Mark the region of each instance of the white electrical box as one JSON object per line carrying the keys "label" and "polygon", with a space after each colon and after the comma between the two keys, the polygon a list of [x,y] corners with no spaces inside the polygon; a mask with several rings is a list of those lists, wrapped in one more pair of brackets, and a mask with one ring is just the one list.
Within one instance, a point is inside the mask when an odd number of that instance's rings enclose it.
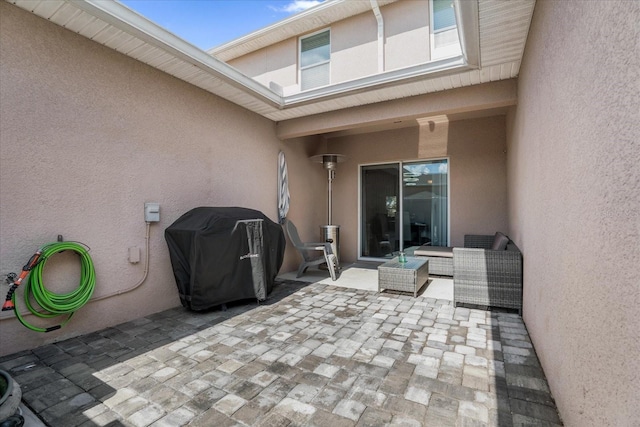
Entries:
{"label": "white electrical box", "polygon": [[160,207],[159,203],[145,203],[145,222],[159,222],[160,220]]}
{"label": "white electrical box", "polygon": [[130,247],[128,250],[128,255],[129,253],[128,259],[130,263],[135,264],[139,263],[140,261],[140,249],[137,247]]}

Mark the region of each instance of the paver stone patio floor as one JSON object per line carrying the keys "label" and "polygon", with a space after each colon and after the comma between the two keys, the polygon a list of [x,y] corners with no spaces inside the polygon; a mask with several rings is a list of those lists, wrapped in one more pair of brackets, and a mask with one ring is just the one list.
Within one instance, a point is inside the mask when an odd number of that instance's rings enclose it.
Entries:
{"label": "paver stone patio floor", "polygon": [[24,403],[49,426],[239,426],[462,426],[561,425],[548,385],[520,315],[460,307],[454,308],[451,301],[350,289],[285,280],[277,283],[267,301],[259,305],[254,302],[230,305],[226,311],[191,312],[180,307],[161,312],[94,333],[0,358],[0,368],[9,372],[22,387]]}

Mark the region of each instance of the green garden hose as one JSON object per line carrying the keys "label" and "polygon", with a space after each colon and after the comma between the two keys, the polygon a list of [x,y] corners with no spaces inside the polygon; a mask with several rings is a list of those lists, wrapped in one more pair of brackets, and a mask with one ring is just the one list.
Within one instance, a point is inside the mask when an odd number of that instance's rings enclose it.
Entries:
{"label": "green garden hose", "polygon": [[[87,247],[77,242],[53,242],[42,247],[40,257],[32,268],[24,283],[24,295],[25,305],[32,314],[41,318],[50,318],[67,314],[67,319],[59,325],[45,328],[34,326],[25,321],[17,308],[15,310],[16,316],[21,323],[29,329],[38,332],[49,332],[63,327],[72,317],[74,313],[88,302],[92,295],[95,287],[95,269]],[[69,250],[79,255],[81,263],[81,273],[80,282],[77,288],[69,293],[59,294],[49,291],[44,285],[42,276],[45,264],[49,257],[57,253]],[[32,303],[32,298],[42,310],[38,310]],[[13,292],[12,301],[15,307],[16,297]]]}

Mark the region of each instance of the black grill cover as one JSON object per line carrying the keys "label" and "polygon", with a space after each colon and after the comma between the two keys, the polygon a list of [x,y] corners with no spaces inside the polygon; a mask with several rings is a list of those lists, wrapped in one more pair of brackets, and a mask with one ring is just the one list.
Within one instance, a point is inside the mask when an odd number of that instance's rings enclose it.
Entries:
{"label": "black grill cover", "polygon": [[276,276],[282,264],[286,244],[282,227],[257,210],[235,207],[198,207],[184,214],[165,230],[165,237],[168,247],[172,266],[182,305],[193,310],[203,310],[237,300],[252,299],[264,300],[271,291]]}

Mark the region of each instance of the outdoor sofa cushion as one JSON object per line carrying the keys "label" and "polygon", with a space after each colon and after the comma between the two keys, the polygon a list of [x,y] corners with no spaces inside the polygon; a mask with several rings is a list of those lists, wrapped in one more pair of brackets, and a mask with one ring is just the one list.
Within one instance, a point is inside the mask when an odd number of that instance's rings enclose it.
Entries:
{"label": "outdoor sofa cushion", "polygon": [[423,245],[413,251],[415,256],[434,257],[440,257],[453,258],[453,247],[442,247]]}
{"label": "outdoor sofa cushion", "polygon": [[415,249],[413,254],[414,256],[425,257],[429,260],[428,270],[430,275],[453,276],[453,248],[449,247],[435,247],[424,245]]}
{"label": "outdoor sofa cushion", "polygon": [[500,232],[496,232],[494,238],[491,248],[493,250],[506,250],[509,239],[507,236]]}

